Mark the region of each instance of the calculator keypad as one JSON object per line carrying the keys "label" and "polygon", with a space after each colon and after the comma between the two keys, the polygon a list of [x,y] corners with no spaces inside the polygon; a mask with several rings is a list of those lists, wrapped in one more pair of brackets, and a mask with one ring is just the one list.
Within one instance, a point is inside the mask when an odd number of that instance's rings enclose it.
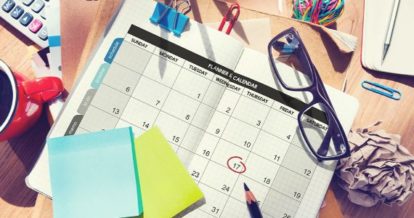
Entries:
{"label": "calculator keypad", "polygon": [[47,46],[47,42],[48,36],[47,29],[45,25],[46,19],[46,5],[50,0],[0,0],[0,17],[4,19],[11,25],[38,44],[43,47]]}

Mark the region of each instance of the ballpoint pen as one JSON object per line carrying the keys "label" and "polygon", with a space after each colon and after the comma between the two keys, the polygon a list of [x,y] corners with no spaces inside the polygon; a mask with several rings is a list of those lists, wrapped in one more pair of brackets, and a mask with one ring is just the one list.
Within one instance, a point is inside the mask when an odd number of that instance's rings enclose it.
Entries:
{"label": "ballpoint pen", "polygon": [[393,8],[388,26],[387,33],[384,42],[383,55],[382,62],[384,61],[391,43],[392,38],[395,25],[396,18],[397,16],[400,3],[400,0],[394,0]]}

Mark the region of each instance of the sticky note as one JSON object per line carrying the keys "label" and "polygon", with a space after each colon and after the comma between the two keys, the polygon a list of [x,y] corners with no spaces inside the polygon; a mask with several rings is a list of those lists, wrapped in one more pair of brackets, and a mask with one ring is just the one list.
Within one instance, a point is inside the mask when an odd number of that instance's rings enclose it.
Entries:
{"label": "sticky note", "polygon": [[139,167],[139,172],[144,211],[143,216],[149,218],[154,218],[173,217],[195,203],[203,199],[203,194],[175,153],[168,142],[157,127],[153,127],[135,140],[137,162]]}
{"label": "sticky note", "polygon": [[52,138],[47,141],[48,149],[53,201],[53,209],[54,217],[58,218],[71,217],[94,217],[105,218],[139,216],[142,212],[142,204],[140,192],[139,179],[135,161],[133,141],[133,136],[131,128],[123,128],[79,135]]}

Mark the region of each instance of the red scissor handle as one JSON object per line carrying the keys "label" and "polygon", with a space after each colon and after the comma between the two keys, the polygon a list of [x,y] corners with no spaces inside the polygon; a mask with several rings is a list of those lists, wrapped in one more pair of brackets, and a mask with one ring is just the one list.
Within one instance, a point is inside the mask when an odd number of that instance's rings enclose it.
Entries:
{"label": "red scissor handle", "polygon": [[240,7],[238,3],[233,3],[228,10],[222,20],[218,29],[220,31],[222,31],[225,24],[228,20],[229,24],[228,27],[225,33],[229,35],[231,31],[235,22],[236,22],[240,13]]}

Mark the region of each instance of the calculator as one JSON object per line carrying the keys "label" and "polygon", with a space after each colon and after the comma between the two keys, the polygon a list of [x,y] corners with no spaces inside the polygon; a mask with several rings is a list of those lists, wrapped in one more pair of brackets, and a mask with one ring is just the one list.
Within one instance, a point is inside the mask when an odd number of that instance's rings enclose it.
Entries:
{"label": "calculator", "polygon": [[44,48],[48,46],[48,36],[46,24],[46,7],[50,0],[0,0],[0,17],[40,47]]}

